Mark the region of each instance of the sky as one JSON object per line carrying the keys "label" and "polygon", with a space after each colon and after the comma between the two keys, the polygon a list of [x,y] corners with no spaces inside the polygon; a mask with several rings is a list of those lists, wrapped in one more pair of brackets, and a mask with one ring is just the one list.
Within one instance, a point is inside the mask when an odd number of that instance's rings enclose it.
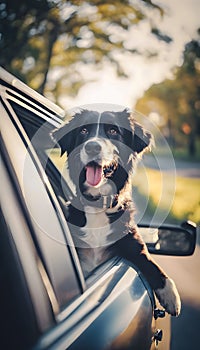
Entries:
{"label": "sky", "polygon": [[142,56],[137,56],[123,55],[120,60],[129,78],[126,79],[117,77],[114,69],[111,64],[105,64],[102,70],[91,69],[88,65],[83,67],[83,74],[92,81],[83,86],[76,97],[72,98],[64,98],[59,101],[65,109],[72,108],[86,104],[99,103],[108,103],[121,105],[132,109],[137,100],[152,84],[161,82],[166,78],[172,78],[172,68],[182,63],[182,54],[185,44],[197,36],[197,30],[200,26],[200,0],[156,0],[153,2],[165,7],[165,16],[162,18],[158,15],[151,20],[156,21],[159,29],[166,34],[172,37],[173,41],[169,44],[159,41],[149,33],[149,22],[144,22],[138,27],[131,30],[127,36],[126,43],[129,47],[136,45],[140,49],[152,49],[158,52],[157,58],[146,58]]}

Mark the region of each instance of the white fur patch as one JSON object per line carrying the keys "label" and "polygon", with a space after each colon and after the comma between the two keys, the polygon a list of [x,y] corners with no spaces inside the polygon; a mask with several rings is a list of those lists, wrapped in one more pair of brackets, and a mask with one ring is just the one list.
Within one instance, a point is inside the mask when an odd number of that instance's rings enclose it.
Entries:
{"label": "white fur patch", "polygon": [[172,279],[168,278],[167,277],[165,286],[164,288],[155,290],[156,295],[160,303],[165,309],[168,313],[174,316],[178,316],[180,314],[181,308],[181,302],[180,297],[174,282]]}
{"label": "white fur patch", "polygon": [[104,247],[108,245],[108,237],[111,232],[112,232],[110,227],[109,220],[105,212],[106,211],[101,208],[97,208],[88,206],[84,208],[86,217],[86,226],[81,230],[85,233],[84,236],[84,242],[88,244],[89,247],[94,248]]}
{"label": "white fur patch", "polygon": [[[97,266],[108,258],[108,253],[105,248],[110,245],[109,238],[109,234],[113,232],[110,227],[109,220],[105,212],[105,210],[88,206],[84,208],[86,219],[86,224],[84,228],[81,228],[81,230],[84,234],[83,236],[78,233],[77,232],[78,236],[73,238],[76,242],[78,239],[78,250],[82,268],[85,274],[87,274],[97,267]],[[86,252],[85,248],[89,248]]]}
{"label": "white fur patch", "polygon": [[115,189],[114,184],[113,182],[111,186],[111,184],[109,179],[106,179],[104,177],[99,186],[89,186],[86,181],[85,183],[86,189],[85,194],[90,195],[94,196],[92,197],[97,197],[101,195],[103,196],[107,196],[117,192],[116,187]]}

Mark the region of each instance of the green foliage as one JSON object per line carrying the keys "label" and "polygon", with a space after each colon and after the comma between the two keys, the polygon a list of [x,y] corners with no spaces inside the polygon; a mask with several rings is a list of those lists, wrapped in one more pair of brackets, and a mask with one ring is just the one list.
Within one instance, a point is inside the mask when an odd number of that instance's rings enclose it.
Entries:
{"label": "green foliage", "polygon": [[168,79],[159,84],[155,84],[147,90],[145,94],[137,103],[136,107],[139,111],[148,115],[152,112],[158,113],[162,120],[161,127],[170,144],[174,148],[184,147],[188,149],[188,154],[193,157],[197,152],[196,142],[200,137],[200,32],[199,30],[197,40],[193,40],[186,45],[183,55],[183,61],[182,65],[174,70],[174,78],[170,80]]}
{"label": "green foliage", "polygon": [[[130,28],[137,25],[142,21],[148,20],[148,13],[154,10],[159,12],[161,17],[164,13],[163,9],[149,0],[138,0],[133,2],[128,0],[121,1],[97,0],[80,1],[74,0],[67,1],[63,0],[2,0],[0,6],[0,51],[0,65],[17,76],[32,87],[42,93],[53,92],[56,96],[63,92],[75,94],[84,82],[79,66],[92,64],[98,67],[106,60],[111,61],[119,75],[125,75],[116,55],[128,51],[134,54],[138,49],[124,47],[125,35]],[[163,34],[156,28],[151,18],[152,32],[160,40],[169,42],[169,38]],[[47,79],[50,71],[54,76],[53,83]]]}

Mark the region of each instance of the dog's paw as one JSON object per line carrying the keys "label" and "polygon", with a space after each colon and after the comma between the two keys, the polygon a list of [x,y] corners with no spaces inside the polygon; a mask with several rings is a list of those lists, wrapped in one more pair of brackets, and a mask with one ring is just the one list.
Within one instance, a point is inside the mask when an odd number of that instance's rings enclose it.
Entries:
{"label": "dog's paw", "polygon": [[164,288],[155,290],[155,293],[160,303],[165,309],[167,312],[173,316],[177,316],[180,314],[181,308],[181,302],[179,294],[175,285],[175,284],[172,279],[168,278],[167,277],[166,282]]}

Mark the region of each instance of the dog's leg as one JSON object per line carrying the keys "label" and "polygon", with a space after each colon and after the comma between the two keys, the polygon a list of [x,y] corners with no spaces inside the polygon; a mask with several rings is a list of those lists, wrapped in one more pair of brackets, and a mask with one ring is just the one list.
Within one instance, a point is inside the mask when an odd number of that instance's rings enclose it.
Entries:
{"label": "dog's leg", "polygon": [[180,296],[172,279],[169,278],[161,268],[153,259],[149,253],[145,244],[139,234],[135,233],[128,233],[125,237],[118,241],[114,245],[114,253],[128,260],[137,266],[142,273],[145,277],[154,291],[160,303],[165,309],[168,313],[174,316],[178,316],[180,312],[181,306]]}
{"label": "dog's leg", "polygon": [[169,278],[166,278],[165,280],[165,284],[164,288],[158,289],[155,290],[155,293],[160,303],[165,309],[167,312],[173,316],[177,316],[180,314],[181,308],[181,302],[180,297],[175,284],[173,280]]}

